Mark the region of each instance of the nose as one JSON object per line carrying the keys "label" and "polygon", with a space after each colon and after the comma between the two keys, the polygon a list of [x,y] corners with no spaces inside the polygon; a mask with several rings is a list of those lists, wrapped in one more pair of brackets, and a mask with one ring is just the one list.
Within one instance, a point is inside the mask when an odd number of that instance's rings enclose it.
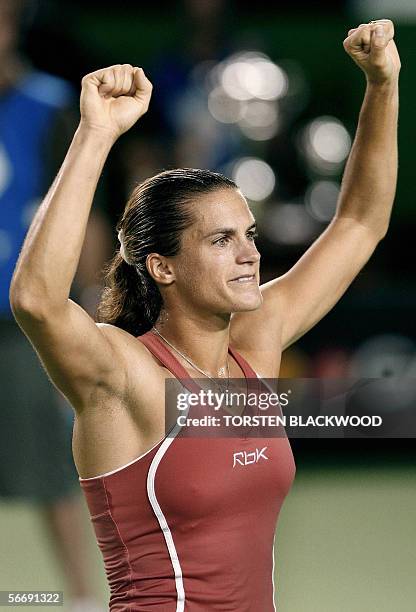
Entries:
{"label": "nose", "polygon": [[236,259],[237,263],[241,264],[246,263],[257,264],[260,260],[261,256],[254,242],[246,239],[239,246]]}

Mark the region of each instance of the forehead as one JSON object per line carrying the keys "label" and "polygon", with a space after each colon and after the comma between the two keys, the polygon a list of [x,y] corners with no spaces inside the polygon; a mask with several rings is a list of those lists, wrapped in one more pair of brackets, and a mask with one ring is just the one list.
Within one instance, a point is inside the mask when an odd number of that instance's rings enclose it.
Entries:
{"label": "forehead", "polygon": [[238,189],[219,189],[203,195],[196,200],[194,206],[195,222],[192,228],[194,235],[205,234],[217,228],[240,228],[240,226],[248,226],[254,222],[254,218],[244,197]]}

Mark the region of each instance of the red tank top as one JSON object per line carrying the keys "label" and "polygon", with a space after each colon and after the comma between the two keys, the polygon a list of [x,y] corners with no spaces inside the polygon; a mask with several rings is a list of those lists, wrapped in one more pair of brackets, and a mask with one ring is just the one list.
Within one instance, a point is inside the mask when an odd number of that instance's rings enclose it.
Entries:
{"label": "red tank top", "polygon": [[[138,612],[270,612],[274,611],[274,539],[278,514],[294,478],[295,466],[292,452],[287,437],[260,438],[249,437],[207,438],[177,437],[166,436],[148,451],[128,464],[103,475],[79,480],[85,495],[99,547],[102,553],[111,593],[109,611]],[[137,338],[179,379],[188,379],[187,389],[196,390],[187,372],[159,338],[149,332]],[[242,369],[247,381],[258,377],[243,357],[229,346],[229,352]]]}

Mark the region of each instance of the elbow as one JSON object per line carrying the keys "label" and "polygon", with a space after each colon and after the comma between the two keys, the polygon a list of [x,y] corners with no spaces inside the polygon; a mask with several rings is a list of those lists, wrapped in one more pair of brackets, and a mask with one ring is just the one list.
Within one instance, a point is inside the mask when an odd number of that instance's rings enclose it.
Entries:
{"label": "elbow", "polygon": [[67,304],[68,299],[56,300],[52,300],[46,291],[41,292],[37,291],[28,290],[16,284],[12,284],[9,291],[9,301],[12,313],[16,321],[23,324],[25,322],[42,323],[47,321],[57,312],[61,311],[64,304]]}
{"label": "elbow", "polygon": [[13,315],[17,322],[28,318],[40,320],[44,319],[42,300],[27,292],[19,288],[12,285],[9,292],[9,302]]}
{"label": "elbow", "polygon": [[382,230],[380,240],[382,240],[387,234],[389,230],[390,223],[390,219],[389,221],[387,221],[387,222]]}
{"label": "elbow", "polygon": [[15,273],[10,284],[9,293],[9,301],[12,312],[17,321],[19,317],[30,318],[36,320],[43,320],[64,302],[66,302],[68,296],[62,298],[60,294],[41,279],[34,279],[34,275],[20,274]]}
{"label": "elbow", "polygon": [[385,214],[380,215],[375,221],[375,229],[377,233],[378,239],[380,241],[384,239],[389,229],[392,211],[391,209],[387,212],[386,210]]}
{"label": "elbow", "polygon": [[333,223],[338,223],[347,224],[347,227],[352,227],[359,228],[360,231],[365,230],[367,236],[370,241],[376,245],[386,236],[389,226],[389,219],[380,219],[374,220],[364,219],[342,215],[336,215],[333,219]]}
{"label": "elbow", "polygon": [[385,237],[387,234],[389,227],[389,222],[386,222],[386,223],[377,228],[377,234],[378,242],[382,241]]}
{"label": "elbow", "polygon": [[383,240],[388,232],[390,219],[376,219],[372,220],[362,221],[362,225],[366,226],[372,237],[372,240],[377,244]]}

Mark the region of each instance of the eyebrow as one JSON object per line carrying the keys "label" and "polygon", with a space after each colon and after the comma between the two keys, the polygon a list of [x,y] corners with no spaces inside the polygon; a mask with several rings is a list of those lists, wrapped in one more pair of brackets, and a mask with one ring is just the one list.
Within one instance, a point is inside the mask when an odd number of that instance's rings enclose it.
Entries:
{"label": "eyebrow", "polygon": [[[235,228],[228,228],[224,227],[222,228],[218,228],[214,230],[203,236],[203,238],[206,238],[217,234],[234,235],[236,232]],[[248,231],[252,229],[256,229],[256,222],[254,222],[248,227],[246,231]]]}

